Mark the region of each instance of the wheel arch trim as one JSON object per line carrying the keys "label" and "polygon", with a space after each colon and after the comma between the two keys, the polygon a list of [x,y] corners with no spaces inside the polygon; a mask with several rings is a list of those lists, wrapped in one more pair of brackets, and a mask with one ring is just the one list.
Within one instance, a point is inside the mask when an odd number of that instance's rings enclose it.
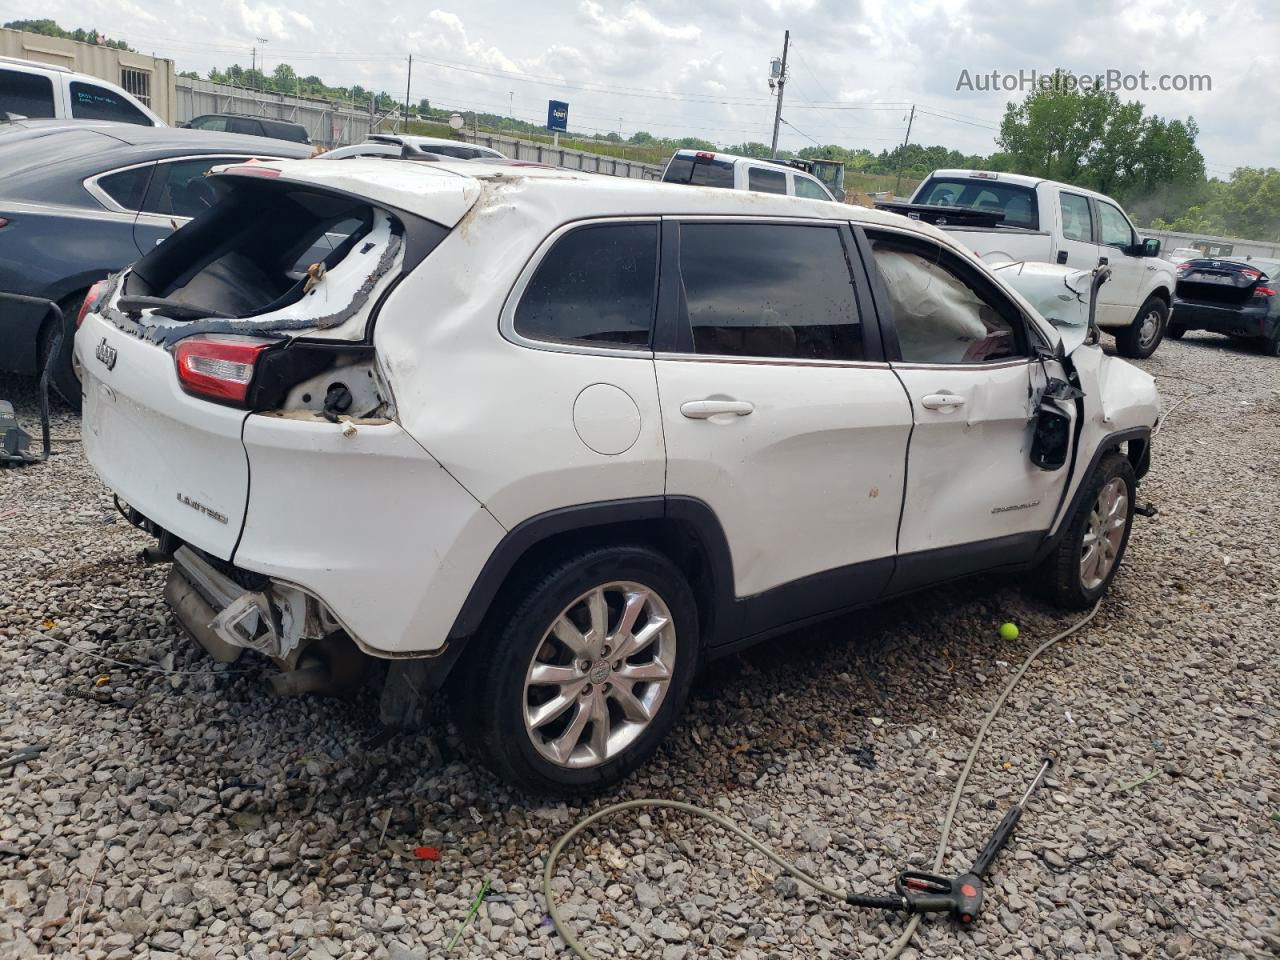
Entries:
{"label": "wheel arch trim", "polygon": [[459,645],[478,630],[512,571],[535,548],[557,537],[578,532],[587,533],[602,527],[623,524],[676,522],[691,530],[701,551],[710,579],[711,610],[707,611],[715,636],[703,636],[703,645],[712,645],[719,636],[734,629],[734,584],[732,562],[727,539],[717,516],[706,502],[696,498],[679,496],[654,496],[600,502],[559,508],[530,517],[508,531],[492,552],[476,578],[449,632],[450,645]]}

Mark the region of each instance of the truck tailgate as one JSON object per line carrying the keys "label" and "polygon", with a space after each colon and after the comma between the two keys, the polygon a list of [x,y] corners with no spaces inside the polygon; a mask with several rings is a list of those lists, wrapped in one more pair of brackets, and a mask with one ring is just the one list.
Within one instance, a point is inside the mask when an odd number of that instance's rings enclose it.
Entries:
{"label": "truck tailgate", "polygon": [[180,389],[172,353],[157,344],[132,336],[95,313],[89,313],[77,338],[84,396],[83,437],[86,454],[99,475],[120,498],[177,537],[226,560],[231,557],[243,523],[249,486],[248,464],[241,437],[246,412],[188,396]]}

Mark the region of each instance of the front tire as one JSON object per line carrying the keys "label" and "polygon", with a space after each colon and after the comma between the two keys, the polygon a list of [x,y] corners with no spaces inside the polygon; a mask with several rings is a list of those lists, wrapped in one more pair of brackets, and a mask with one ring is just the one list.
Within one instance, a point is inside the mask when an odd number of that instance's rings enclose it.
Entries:
{"label": "front tire", "polygon": [[500,600],[499,612],[471,644],[460,681],[451,687],[455,719],[470,750],[506,782],[536,794],[585,794],[613,786],[647,760],[672,728],[686,701],[699,660],[698,616],[693,594],[682,572],[662,554],[643,546],[592,549],[560,563],[540,578],[513,587],[514,594]]}
{"label": "front tire", "polygon": [[1034,575],[1047,599],[1066,609],[1077,610],[1090,607],[1107,591],[1119,568],[1126,549],[1134,513],[1136,489],[1136,477],[1129,459],[1118,451],[1105,454],[1085,484],[1077,508],[1055,548]]}
{"label": "front tire", "polygon": [[1115,334],[1117,349],[1122,356],[1135,359],[1145,359],[1153,354],[1162,340],[1167,327],[1170,313],[1168,304],[1158,296],[1152,295],[1144,302],[1132,324]]}

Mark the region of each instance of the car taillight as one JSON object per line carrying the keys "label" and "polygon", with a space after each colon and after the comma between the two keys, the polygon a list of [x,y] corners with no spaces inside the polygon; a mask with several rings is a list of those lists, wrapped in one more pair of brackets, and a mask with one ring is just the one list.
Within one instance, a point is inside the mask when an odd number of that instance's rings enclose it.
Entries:
{"label": "car taillight", "polygon": [[180,341],[175,350],[178,377],[182,390],[190,395],[231,405],[244,405],[260,354],[273,342],[246,336],[204,334],[193,336]]}
{"label": "car taillight", "polygon": [[91,286],[80,307],[75,322],[76,329],[79,329],[85,317],[96,305],[102,294],[102,291],[107,281],[103,280],[95,283]]}
{"label": "car taillight", "polygon": [[1263,275],[1260,271],[1249,268],[1242,268],[1240,272],[1251,282],[1261,279]]}
{"label": "car taillight", "polygon": [[711,152],[700,151],[695,154],[697,159],[701,160],[710,161],[715,159],[715,154]]}
{"label": "car taillight", "polygon": [[6,218],[0,216],[0,229],[6,226],[10,221]]}
{"label": "car taillight", "polygon": [[1256,297],[1271,297],[1276,296],[1276,291],[1270,287],[1260,286],[1255,288],[1253,296]]}

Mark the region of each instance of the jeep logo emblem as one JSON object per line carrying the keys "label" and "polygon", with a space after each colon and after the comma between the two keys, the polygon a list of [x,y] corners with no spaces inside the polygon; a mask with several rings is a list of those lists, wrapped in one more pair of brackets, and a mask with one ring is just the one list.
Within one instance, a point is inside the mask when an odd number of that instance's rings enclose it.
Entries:
{"label": "jeep logo emblem", "polygon": [[95,356],[109,370],[113,369],[117,360],[117,350],[109,345],[104,336],[95,349]]}

